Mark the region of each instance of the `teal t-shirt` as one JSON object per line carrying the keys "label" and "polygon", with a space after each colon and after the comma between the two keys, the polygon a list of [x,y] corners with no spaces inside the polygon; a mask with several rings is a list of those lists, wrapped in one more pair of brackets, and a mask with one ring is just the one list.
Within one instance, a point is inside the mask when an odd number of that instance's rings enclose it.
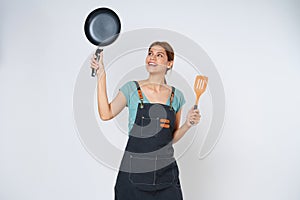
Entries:
{"label": "teal t-shirt", "polygon": [[[134,81],[130,81],[126,83],[120,88],[120,91],[125,95],[127,102],[126,106],[127,106],[129,111],[128,130],[130,131],[134,124],[137,111],[137,107],[140,102],[140,100],[138,94],[136,85]],[[173,100],[172,105],[176,113],[179,111],[184,104],[185,103],[185,99],[182,92],[178,89],[175,88],[174,96]],[[143,97],[143,102],[146,103],[150,103],[142,91]],[[170,105],[170,99],[169,97],[166,103],[166,105]]]}

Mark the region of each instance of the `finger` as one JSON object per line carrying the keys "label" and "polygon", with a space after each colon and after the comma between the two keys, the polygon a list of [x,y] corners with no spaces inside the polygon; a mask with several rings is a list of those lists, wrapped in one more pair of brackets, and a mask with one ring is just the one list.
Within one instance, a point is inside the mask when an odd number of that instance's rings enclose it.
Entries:
{"label": "finger", "polygon": [[192,116],[195,118],[200,119],[201,117],[201,115],[200,114],[196,114]]}
{"label": "finger", "polygon": [[91,63],[91,65],[98,66],[98,64],[94,59]]}
{"label": "finger", "polygon": [[192,119],[194,120],[198,120],[201,119],[197,116],[192,116]]}
{"label": "finger", "polygon": [[94,60],[91,64],[95,66],[98,66],[98,63],[95,61]]}
{"label": "finger", "polygon": [[198,118],[199,116],[199,114],[192,114],[191,116],[195,118]]}
{"label": "finger", "polygon": [[95,66],[92,66],[90,67],[97,70],[99,68]]}
{"label": "finger", "polygon": [[194,113],[193,116],[201,117],[199,116],[202,116],[198,113]]}
{"label": "finger", "polygon": [[200,117],[196,117],[195,120],[200,121],[201,118]]}
{"label": "finger", "polygon": [[200,120],[200,116],[194,116],[193,118],[196,120]]}
{"label": "finger", "polygon": [[91,64],[95,62],[94,58],[91,58],[90,62]]}
{"label": "finger", "polygon": [[95,58],[93,56],[90,61],[91,63],[95,62]]}
{"label": "finger", "polygon": [[98,70],[98,68],[96,67],[91,66],[91,69]]}
{"label": "finger", "polygon": [[100,67],[96,64],[94,63],[93,63],[92,62],[91,67],[96,69]]}
{"label": "finger", "polygon": [[199,113],[200,112],[199,109],[195,109],[194,111],[193,109],[193,113]]}

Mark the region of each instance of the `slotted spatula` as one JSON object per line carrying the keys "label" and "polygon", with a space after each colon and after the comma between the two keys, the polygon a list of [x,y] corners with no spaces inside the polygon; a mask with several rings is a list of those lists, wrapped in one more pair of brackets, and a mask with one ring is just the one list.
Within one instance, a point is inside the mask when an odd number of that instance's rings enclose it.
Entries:
{"label": "slotted spatula", "polygon": [[208,77],[200,75],[197,75],[195,79],[194,85],[194,89],[196,96],[196,101],[194,107],[194,109],[197,109],[198,108],[198,104],[200,96],[205,92],[208,81]]}

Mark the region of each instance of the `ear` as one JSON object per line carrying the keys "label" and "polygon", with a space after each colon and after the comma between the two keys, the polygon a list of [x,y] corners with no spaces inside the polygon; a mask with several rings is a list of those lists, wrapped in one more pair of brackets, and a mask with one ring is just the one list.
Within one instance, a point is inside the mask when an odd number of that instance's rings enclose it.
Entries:
{"label": "ear", "polygon": [[167,66],[168,70],[172,68],[173,66],[173,61],[168,61],[168,62]]}

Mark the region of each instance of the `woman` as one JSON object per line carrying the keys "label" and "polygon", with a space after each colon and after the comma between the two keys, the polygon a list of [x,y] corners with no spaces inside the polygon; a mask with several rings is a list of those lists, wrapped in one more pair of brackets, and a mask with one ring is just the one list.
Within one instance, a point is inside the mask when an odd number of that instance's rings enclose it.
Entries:
{"label": "woman", "polygon": [[178,141],[189,130],[191,126],[197,124],[200,120],[199,110],[191,108],[188,113],[184,124],[180,126],[181,111],[182,106],[185,102],[184,96],[180,90],[168,85],[165,80],[165,75],[168,70],[172,69],[174,60],[174,52],[171,46],[166,42],[153,42],[149,48],[145,63],[149,75],[147,79],[136,81],[130,81],[123,85],[115,98],[109,104],[106,89],[106,75],[103,64],[103,54],[101,51],[99,62],[92,58],[91,67],[96,70],[98,85],[98,112],[102,120],[109,120],[113,118],[117,115],[127,106],[129,110],[129,120],[128,124],[129,132],[129,137],[116,181],[115,190],[115,200],[183,200],[180,184],[178,167],[174,155],[174,150],[172,144]]}

